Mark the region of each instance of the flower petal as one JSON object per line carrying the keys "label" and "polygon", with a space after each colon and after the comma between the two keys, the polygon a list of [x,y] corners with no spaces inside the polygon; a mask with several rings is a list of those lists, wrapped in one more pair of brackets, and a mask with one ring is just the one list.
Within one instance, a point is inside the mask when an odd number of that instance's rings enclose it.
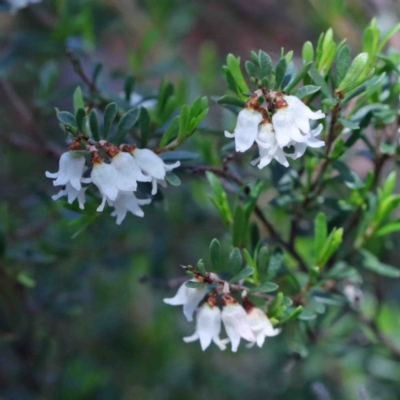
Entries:
{"label": "flower petal", "polygon": [[258,126],[262,120],[262,116],[259,112],[252,109],[244,109],[240,111],[238,116],[237,123],[234,133],[235,137],[236,152],[243,152],[249,149],[253,144],[257,136],[258,130]]}

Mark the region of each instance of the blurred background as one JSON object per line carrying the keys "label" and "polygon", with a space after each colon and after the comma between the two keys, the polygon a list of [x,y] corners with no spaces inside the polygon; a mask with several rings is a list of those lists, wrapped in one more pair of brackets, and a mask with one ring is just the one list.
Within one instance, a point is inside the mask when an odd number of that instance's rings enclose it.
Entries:
{"label": "blurred background", "polygon": [[[224,240],[224,229],[207,196],[207,186],[203,179],[178,170],[183,186],[164,190],[164,199],[146,207],[144,219],[129,215],[121,226],[117,226],[107,211],[77,236],[77,213],[50,200],[55,189],[44,175],[45,170],[56,172],[60,152],[65,148],[65,136],[58,125],[53,108],[72,110],[72,92],[78,84],[85,88],[65,53],[69,48],[78,54],[86,72],[101,70],[98,84],[116,98],[123,91],[125,77],[132,75],[135,79],[135,92],[147,98],[155,94],[164,76],[179,86],[190,101],[199,95],[220,95],[226,90],[219,71],[229,51],[247,60],[251,50],[263,49],[277,60],[281,48],[295,51],[294,60],[300,60],[301,48],[306,39],[316,43],[321,32],[333,26],[337,41],[346,38],[356,55],[359,50],[362,31],[374,16],[383,33],[400,20],[400,3],[396,0],[304,0],[293,2],[266,0],[141,0],[47,0],[11,14],[5,1],[0,2],[0,240],[0,399],[136,399],[140,400],[261,399],[400,399],[400,366],[369,345],[349,314],[332,326],[328,318],[322,337],[310,346],[288,328],[283,334],[268,341],[263,349],[241,350],[235,354],[212,347],[203,354],[198,343],[184,344],[181,338],[192,333],[194,326],[185,321],[179,309],[163,305],[162,299],[173,295],[176,289],[171,279],[183,276],[179,264],[193,264],[208,253],[208,245],[214,237]],[[205,125],[221,132],[231,124],[233,116],[221,112],[213,103]],[[201,152],[204,162],[218,163],[215,142],[206,152],[199,142],[202,136],[197,133],[188,146]],[[387,330],[399,332],[400,319],[392,318],[390,310],[382,310]],[[399,34],[391,39],[390,46],[400,51],[400,38]]]}

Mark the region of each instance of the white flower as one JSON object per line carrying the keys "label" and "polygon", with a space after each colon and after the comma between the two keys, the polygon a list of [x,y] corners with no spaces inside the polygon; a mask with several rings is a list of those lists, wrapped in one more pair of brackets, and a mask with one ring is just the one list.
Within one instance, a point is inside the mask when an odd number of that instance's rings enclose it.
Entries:
{"label": "white flower", "polygon": [[212,341],[222,350],[226,350],[226,340],[221,340],[219,336],[221,331],[221,312],[216,304],[215,297],[210,301],[206,301],[201,307],[197,309],[196,324],[196,330],[194,334],[188,337],[182,339],[187,343],[199,340],[203,351],[208,348]]}
{"label": "white flower", "polygon": [[59,171],[55,173],[51,173],[46,171],[45,175],[49,178],[54,179],[53,184],[55,186],[63,186],[70,182],[72,187],[79,191],[81,188],[81,179],[83,172],[85,164],[85,157],[77,154],[73,151],[69,151],[62,154],[59,161]]}
{"label": "white flower", "polygon": [[96,211],[103,211],[107,200],[111,205],[115,201],[118,195],[119,191],[118,186],[119,180],[119,176],[117,171],[112,165],[104,163],[103,161],[96,159],[93,165],[91,176],[92,181],[98,188],[102,197],[102,202]]}
{"label": "white flower", "polygon": [[299,99],[295,96],[283,95],[283,100],[287,102],[287,107],[280,108],[272,115],[272,122],[278,143],[281,148],[288,145],[292,141],[301,143],[306,142],[310,136],[310,127],[309,120],[317,120],[325,117],[325,114],[320,111],[314,112]]}
{"label": "white flower", "polygon": [[[79,190],[77,190],[72,186],[70,182],[68,182],[65,187],[56,194],[51,197],[55,201],[64,196],[67,196],[67,200],[69,204],[72,204],[77,198],[79,206],[80,209],[84,209],[84,204],[86,199],[85,197],[85,193],[87,189],[87,187],[83,187]],[[91,183],[86,180],[84,183]]]}
{"label": "white flower", "polygon": [[229,138],[235,138],[235,144],[237,152],[244,152],[250,148],[253,144],[256,139],[258,131],[258,126],[263,118],[261,113],[251,108],[245,108],[239,112],[236,126],[233,135],[225,130],[225,136]]}
{"label": "white flower", "polygon": [[152,195],[157,194],[157,183],[164,185],[165,183],[164,179],[167,171],[171,171],[171,170],[180,166],[180,162],[178,161],[172,164],[165,164],[161,158],[156,154],[152,151],[148,149],[139,149],[135,148],[132,152],[132,154],[137,163],[144,173],[151,177],[152,185]]}
{"label": "white flower", "polygon": [[111,165],[115,168],[118,173],[118,181],[117,186],[119,190],[124,191],[133,191],[137,189],[137,181],[150,181],[151,179],[143,174],[140,169],[138,164],[135,160],[130,153],[124,152],[119,152],[111,159]]}
{"label": "white flower", "polygon": [[323,124],[319,124],[317,128],[316,128],[312,130],[311,129],[310,136],[305,143],[291,143],[294,147],[294,152],[293,154],[289,154],[285,153],[285,155],[294,159],[296,159],[304,155],[305,152],[307,147],[315,148],[319,148],[324,146],[326,142],[316,139],[317,136],[319,136],[323,128]]}
{"label": "white flower", "polygon": [[117,225],[120,225],[125,218],[128,211],[135,215],[139,217],[143,217],[144,213],[140,206],[141,205],[151,204],[151,199],[137,199],[133,192],[129,193],[120,192],[115,201],[110,205],[113,205],[115,209],[110,216],[115,216]]}
{"label": "white flower", "polygon": [[[173,298],[164,298],[164,303],[171,305],[183,305],[183,312],[185,316],[188,321],[193,321],[193,314],[201,300],[203,299],[207,291],[206,287],[196,288],[189,288],[183,283],[179,288],[176,294]],[[195,277],[189,281],[196,282],[200,282]]]}
{"label": "white flower", "polygon": [[11,8],[11,12],[14,13],[19,9],[25,8],[26,7],[30,4],[33,4],[38,3],[42,0],[5,0],[10,4]]}
{"label": "white flower", "polygon": [[223,294],[223,309],[221,315],[227,334],[232,344],[232,351],[236,352],[238,347],[240,343],[240,339],[242,338],[250,342],[254,342],[256,339],[251,329],[249,320],[246,312],[242,306],[238,304],[236,300],[232,298],[229,294]]}
{"label": "white flower", "polygon": [[267,122],[260,125],[256,140],[259,148],[260,157],[252,162],[253,166],[258,163],[258,168],[261,169],[270,163],[274,159],[286,167],[290,166],[289,165],[284,152],[279,146],[276,137],[272,124]]}
{"label": "white flower", "polygon": [[[262,347],[266,337],[270,337],[278,335],[280,333],[280,329],[274,328],[272,324],[266,315],[260,308],[252,307],[248,312],[248,318],[250,325],[250,327],[255,336],[258,347]],[[248,345],[250,348],[254,343]]]}

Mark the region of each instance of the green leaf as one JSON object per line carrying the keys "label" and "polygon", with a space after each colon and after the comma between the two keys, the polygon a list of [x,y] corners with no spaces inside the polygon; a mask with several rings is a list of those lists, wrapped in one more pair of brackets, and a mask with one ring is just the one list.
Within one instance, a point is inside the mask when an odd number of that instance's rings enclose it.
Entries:
{"label": "green leaf", "polygon": [[257,259],[257,263],[258,271],[261,273],[266,273],[268,267],[268,263],[270,258],[270,253],[267,247],[264,246],[260,248],[260,250],[258,252]]}
{"label": "green leaf", "polygon": [[245,220],[248,221],[257,203],[258,199],[261,194],[264,187],[264,183],[262,180],[258,180],[254,186],[253,186],[248,195],[244,204]]}
{"label": "green leaf", "polygon": [[90,130],[94,139],[94,140],[99,141],[100,139],[100,132],[99,123],[96,111],[93,109],[92,109],[89,115],[89,120]]}
{"label": "green leaf", "polygon": [[214,270],[216,270],[218,267],[220,261],[220,257],[221,249],[220,242],[215,238],[211,241],[209,249],[211,262]]}
{"label": "green leaf", "polygon": [[69,125],[76,127],[77,127],[77,124],[76,119],[74,115],[66,111],[62,111],[56,113],[57,118],[62,124]]}
{"label": "green leaf", "polygon": [[317,214],[317,215],[314,222],[315,229],[314,238],[314,245],[316,257],[317,260],[319,260],[326,241],[328,235],[327,230],[327,224],[326,215],[321,212]]}
{"label": "green leaf", "polygon": [[224,104],[236,106],[242,108],[244,108],[245,104],[245,101],[238,98],[234,96],[230,95],[225,95],[221,97],[217,100],[218,105],[219,104],[224,105]]}
{"label": "green leaf", "polygon": [[325,97],[331,97],[330,91],[327,85],[325,80],[320,74],[315,67],[316,66],[312,66],[308,72],[308,74],[315,84],[320,87],[321,92],[323,93]]}
{"label": "green leaf", "polygon": [[267,310],[268,317],[272,317],[275,316],[280,307],[281,307],[284,300],[284,296],[282,292],[279,292],[271,302],[268,306],[268,312]]}
{"label": "green leaf", "polygon": [[247,232],[246,229],[246,217],[245,212],[242,206],[238,205],[237,205],[234,211],[232,235],[233,245],[238,247],[240,248],[244,246],[245,236]]}
{"label": "green leaf", "polygon": [[322,268],[327,262],[342,242],[343,238],[343,228],[334,228],[328,237],[323,248],[320,253],[319,257],[317,260],[317,264],[319,268]]}
{"label": "green leaf", "polygon": [[229,257],[228,264],[229,262],[229,269],[234,272],[235,271],[240,270],[241,266],[242,266],[243,260],[241,253],[239,249],[235,247],[230,254]]}
{"label": "green leaf", "polygon": [[207,275],[206,274],[206,272],[203,260],[201,259],[200,259],[197,264],[196,266],[196,270],[203,276]]}
{"label": "green leaf", "polygon": [[279,90],[281,87],[283,79],[284,78],[287,67],[287,62],[285,58],[281,58],[278,62],[276,66],[275,79],[275,90]]}
{"label": "green leaf", "polygon": [[345,152],[346,148],[345,143],[343,139],[340,138],[335,141],[333,149],[330,155],[330,158],[334,160],[338,158]]}
{"label": "green leaf", "polygon": [[140,107],[140,110],[138,122],[138,127],[140,134],[140,147],[142,148],[146,148],[148,140],[150,136],[151,124],[151,119],[148,110],[144,107]]}
{"label": "green leaf", "polygon": [[350,64],[350,51],[349,47],[346,45],[339,50],[337,55],[336,70],[336,85],[339,85],[343,79],[347,72]]}
{"label": "green leaf", "polygon": [[81,88],[79,85],[75,90],[73,96],[73,103],[74,111],[75,115],[77,113],[79,108],[85,108],[84,103],[84,101]]}
{"label": "green leaf", "polygon": [[294,91],[292,94],[300,99],[304,99],[303,98],[315,93],[319,91],[321,88],[320,86],[308,85],[306,85]]}
{"label": "green leaf", "polygon": [[252,275],[254,271],[254,268],[247,266],[242,270],[229,281],[231,283],[235,283]]}
{"label": "green leaf", "polygon": [[283,324],[289,322],[287,321],[293,320],[299,317],[300,313],[301,315],[303,311],[303,307],[300,305],[293,311],[290,314],[283,318],[279,321],[279,324]]}
{"label": "green leaf", "polygon": [[165,180],[170,184],[173,186],[179,186],[181,185],[181,181],[178,176],[173,173],[174,172],[168,171],[167,171],[165,176]]}
{"label": "green leaf", "polygon": [[347,71],[343,79],[338,87],[338,90],[343,93],[345,93],[355,86],[357,82],[359,82],[362,75],[368,62],[368,53],[361,53],[356,56]]}
{"label": "green leaf", "polygon": [[398,23],[385,34],[378,46],[377,51],[377,52],[381,52],[384,47],[389,39],[399,30],[400,30],[400,23]]}
{"label": "green leaf", "polygon": [[254,292],[261,293],[266,293],[275,291],[278,287],[279,286],[272,282],[265,282],[260,285],[255,287],[254,287],[249,290],[249,293],[256,293]]}
{"label": "green leaf", "polygon": [[189,122],[189,107],[186,105],[184,105],[181,110],[181,112],[179,118],[178,140],[183,141],[186,135]]}
{"label": "green leaf", "polygon": [[211,172],[207,171],[206,176],[216,196],[216,198],[209,197],[219,211],[221,218],[225,225],[229,226],[232,221],[232,216],[228,201],[227,196],[218,178]]}
{"label": "green leaf", "polygon": [[125,137],[128,133],[130,129],[134,126],[138,119],[140,110],[139,108],[135,108],[128,111],[122,116],[118,126],[117,134],[115,139],[117,144],[121,144]]}
{"label": "green leaf", "polygon": [[135,81],[134,77],[131,75],[125,79],[124,88],[125,99],[129,104],[131,96],[134,88]]}
{"label": "green leaf", "polygon": [[260,50],[258,55],[259,65],[259,72],[258,76],[260,80],[266,78],[270,80],[272,74],[273,68],[272,60],[268,54]]}
{"label": "green leaf", "polygon": [[354,130],[359,129],[359,125],[349,120],[347,120],[343,118],[339,118],[338,121],[346,128],[351,129],[349,130]]}
{"label": "green leaf", "polygon": [[36,285],[36,283],[34,279],[33,279],[24,272],[19,272],[16,278],[17,281],[24,286],[31,289],[32,287],[33,289]]}
{"label": "green leaf", "polygon": [[201,289],[207,286],[207,283],[203,282],[199,282],[188,280],[185,284],[186,287],[194,289]]}
{"label": "green leaf", "polygon": [[324,77],[328,74],[329,71],[336,54],[336,45],[333,39],[333,31],[330,27],[324,35],[322,42],[318,42],[317,56],[316,63],[317,67],[316,68],[320,74]]}
{"label": "green leaf", "polygon": [[256,72],[256,68],[254,64],[250,61],[246,61],[245,64],[245,69],[248,75],[252,77],[253,76],[255,76]]}
{"label": "green leaf", "polygon": [[338,100],[334,98],[330,97],[328,98],[326,98],[322,100],[322,104],[326,105],[330,107],[333,107],[337,105],[338,104]]}
{"label": "green leaf", "polygon": [[301,313],[298,315],[298,319],[306,321],[313,320],[317,317],[317,314],[314,312],[306,309],[302,309]]}
{"label": "green leaf", "polygon": [[86,116],[86,112],[84,108],[79,108],[76,113],[76,118],[78,129],[82,132],[86,134],[87,132],[86,124],[87,120]]}
{"label": "green leaf", "polygon": [[302,58],[304,63],[310,62],[314,60],[314,49],[312,43],[309,41],[308,41],[304,43],[302,50]]}
{"label": "green leaf", "polygon": [[164,133],[160,142],[160,147],[164,147],[165,146],[173,140],[178,132],[179,128],[180,121],[180,117],[176,115]]}
{"label": "green leaf", "polygon": [[364,31],[362,41],[362,51],[368,53],[371,58],[377,53],[377,49],[380,35],[380,32],[376,24],[376,19],[374,18],[371,22],[371,23]]}
{"label": "green leaf", "polygon": [[102,135],[103,139],[106,139],[108,135],[110,128],[116,117],[118,112],[118,108],[116,103],[111,103],[106,106],[104,114],[104,118],[103,131]]}
{"label": "green leaf", "polygon": [[400,269],[394,267],[387,264],[383,263],[373,254],[367,250],[361,248],[360,253],[363,258],[362,266],[367,269],[380,275],[387,277],[396,278],[400,278]]}
{"label": "green leaf", "polygon": [[283,260],[283,252],[281,248],[280,247],[276,247],[272,253],[270,257],[270,260],[268,268],[268,278],[271,279],[275,277],[282,266]]}
{"label": "green leaf", "polygon": [[292,89],[294,89],[297,84],[306,76],[311,67],[313,63],[311,62],[307,62],[309,63],[304,64],[299,72],[295,77],[293,80],[285,89],[286,92],[290,93]]}
{"label": "green leaf", "polygon": [[389,223],[378,229],[374,232],[374,236],[380,237],[378,236],[383,236],[396,232],[400,231],[400,220],[396,220],[396,221],[389,222]]}
{"label": "green leaf", "polygon": [[227,65],[230,72],[239,90],[238,94],[242,97],[242,93],[245,93],[250,91],[246,82],[243,76],[240,66],[240,57],[237,58],[231,54],[230,53],[227,57]]}
{"label": "green leaf", "polygon": [[393,194],[394,191],[396,186],[397,180],[397,172],[395,171],[391,171],[387,177],[382,188],[382,198],[385,198]]}

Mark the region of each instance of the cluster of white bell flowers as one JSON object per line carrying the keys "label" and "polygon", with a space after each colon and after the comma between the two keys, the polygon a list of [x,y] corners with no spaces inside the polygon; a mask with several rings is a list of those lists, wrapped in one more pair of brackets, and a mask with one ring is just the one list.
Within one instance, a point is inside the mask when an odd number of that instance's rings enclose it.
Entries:
{"label": "cluster of white bell flowers", "polygon": [[[202,350],[205,351],[213,341],[218,346],[220,350],[225,350],[228,343],[231,342],[231,351],[236,352],[239,346],[241,339],[248,341],[247,347],[250,348],[256,344],[261,348],[263,345],[266,337],[276,336],[281,330],[274,328],[264,311],[254,306],[252,302],[244,294],[243,305],[242,305],[228,293],[222,293],[222,310],[218,307],[217,300],[217,293],[215,291],[208,295],[206,287],[193,288],[189,287],[184,283],[179,288],[175,296],[171,298],[164,299],[165,303],[171,305],[182,305],[184,315],[188,321],[193,321],[193,315],[196,310],[196,328],[194,334],[188,337],[182,339],[187,343],[199,340]],[[219,338],[223,324],[228,338],[224,339]],[[202,282],[201,278],[194,278],[190,280],[194,282]],[[204,302],[198,307],[200,303],[204,298]]]}
{"label": "cluster of white bell flowers", "polygon": [[[322,124],[311,130],[310,121],[322,119],[326,116],[321,110],[314,112],[297,97],[279,92],[269,91],[265,97],[261,90],[257,90],[246,104],[244,109],[239,112],[235,129],[233,133],[225,132],[226,137],[235,139],[235,147],[237,152],[244,152],[251,148],[255,142],[258,146],[260,156],[251,163],[261,169],[267,165],[274,159],[284,166],[289,167],[287,157],[294,159],[301,157],[308,147],[317,148],[324,146],[324,142],[317,139],[323,128]],[[286,148],[292,146],[295,152],[288,153]]]}
{"label": "cluster of white bell flowers", "polygon": [[69,204],[77,200],[80,208],[84,208],[86,198],[85,193],[88,187],[82,184],[94,184],[98,189],[102,198],[102,202],[96,210],[100,212],[104,210],[106,203],[115,209],[111,215],[116,217],[116,223],[121,224],[128,212],[143,218],[144,213],[140,206],[152,203],[150,199],[138,199],[135,195],[138,186],[137,182],[151,182],[152,186],[151,194],[156,195],[159,185],[166,186],[165,176],[167,172],[180,166],[180,161],[170,164],[165,164],[157,154],[148,149],[139,149],[132,145],[121,145],[119,148],[105,141],[100,141],[99,146],[109,158],[108,164],[101,156],[96,146],[90,146],[91,158],[91,169],[90,176],[83,177],[88,169],[86,165],[86,158],[82,153],[79,141],[75,141],[69,146],[69,150],[61,155],[59,162],[59,171],[55,173],[46,172],[46,177],[53,179],[53,186],[62,186],[62,189],[55,195],[51,197],[56,200],[66,195]]}

